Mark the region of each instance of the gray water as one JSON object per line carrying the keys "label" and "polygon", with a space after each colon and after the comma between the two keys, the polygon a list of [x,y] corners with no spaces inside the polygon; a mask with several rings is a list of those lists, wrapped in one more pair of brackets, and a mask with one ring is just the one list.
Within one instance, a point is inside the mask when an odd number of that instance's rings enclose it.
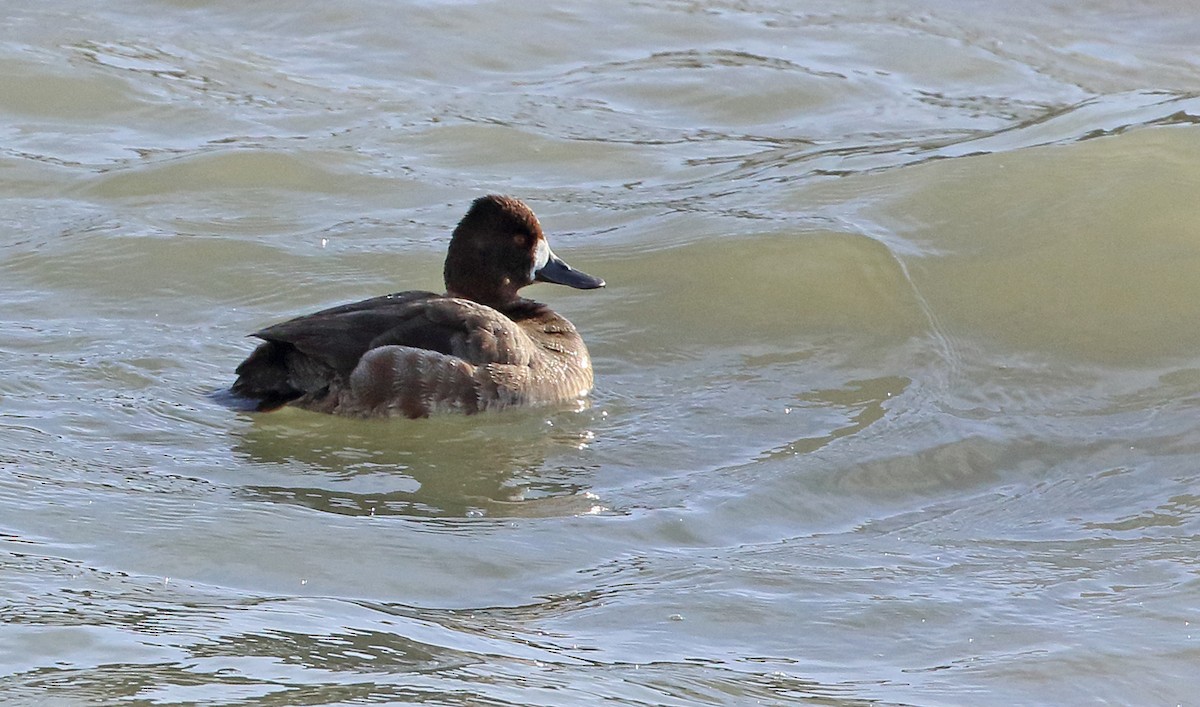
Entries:
{"label": "gray water", "polygon": [[[0,689],[3,704],[311,705],[404,702],[465,705],[921,704],[1197,704],[1200,693],[1200,431],[1200,10],[1176,2],[732,2],[596,3],[71,1],[8,3],[0,30]],[[508,192],[531,203],[561,256],[610,283],[602,292],[530,287],[586,335],[598,382],[588,405],[471,417],[359,422],[291,410],[259,417],[232,412],[208,401],[254,344],[244,334],[293,315],[390,291],[437,288],[448,233],[475,196]]]}

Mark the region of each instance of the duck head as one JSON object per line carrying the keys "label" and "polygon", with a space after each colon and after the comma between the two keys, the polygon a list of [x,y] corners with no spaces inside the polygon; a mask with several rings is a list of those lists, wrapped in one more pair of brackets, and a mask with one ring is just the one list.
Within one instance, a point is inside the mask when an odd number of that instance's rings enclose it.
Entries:
{"label": "duck head", "polygon": [[606,286],[603,280],[574,269],[551,251],[537,219],[532,210],[520,200],[506,196],[490,195],[476,199],[453,233],[444,268],[444,277],[448,295],[470,299],[491,306],[501,306],[517,301],[520,289],[536,281],[557,283],[580,289],[592,289]]}

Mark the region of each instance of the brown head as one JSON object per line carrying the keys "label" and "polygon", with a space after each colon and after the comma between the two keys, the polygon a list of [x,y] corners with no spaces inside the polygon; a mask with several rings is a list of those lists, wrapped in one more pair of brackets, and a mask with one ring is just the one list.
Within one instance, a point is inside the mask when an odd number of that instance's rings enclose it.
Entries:
{"label": "brown head", "polygon": [[520,289],[536,281],[552,282],[582,289],[592,289],[605,286],[604,281],[572,268],[551,251],[536,217],[530,208],[520,200],[506,196],[490,195],[476,199],[453,233],[444,268],[444,278],[448,294],[496,307],[507,305],[517,300]]}

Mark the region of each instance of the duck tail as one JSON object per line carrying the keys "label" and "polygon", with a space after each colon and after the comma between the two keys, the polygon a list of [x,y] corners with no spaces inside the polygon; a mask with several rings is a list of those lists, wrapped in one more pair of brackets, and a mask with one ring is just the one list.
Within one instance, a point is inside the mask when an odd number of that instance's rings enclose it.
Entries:
{"label": "duck tail", "polygon": [[268,400],[248,397],[238,394],[230,388],[223,388],[206,393],[206,397],[216,403],[237,412],[267,412],[282,406],[287,401],[281,402],[277,405],[271,405]]}
{"label": "duck tail", "polygon": [[277,342],[267,341],[259,346],[236,370],[238,377],[228,390],[216,391],[209,397],[232,409],[240,411],[265,412],[275,410],[300,397],[304,393],[292,385],[290,372],[288,351],[289,345]]}

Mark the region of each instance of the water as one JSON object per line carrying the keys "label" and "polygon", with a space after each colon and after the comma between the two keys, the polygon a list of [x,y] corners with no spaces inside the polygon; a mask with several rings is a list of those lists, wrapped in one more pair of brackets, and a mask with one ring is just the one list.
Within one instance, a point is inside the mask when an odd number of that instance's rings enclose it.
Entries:
{"label": "water", "polygon": [[[686,3],[228,2],[47,0],[9,7],[0,40],[0,619],[0,692],[6,704],[334,704],[421,701],[438,704],[990,704],[1196,704],[1200,650],[1200,475],[1200,327],[1200,18],[1169,2]],[[252,346],[245,332],[320,307],[401,289],[437,289],[447,235],[472,198],[490,191],[526,198],[568,262],[609,281],[607,290],[529,289],[575,322],[591,346],[599,384],[588,407],[365,424],[294,411],[252,418],[208,402]]]}

